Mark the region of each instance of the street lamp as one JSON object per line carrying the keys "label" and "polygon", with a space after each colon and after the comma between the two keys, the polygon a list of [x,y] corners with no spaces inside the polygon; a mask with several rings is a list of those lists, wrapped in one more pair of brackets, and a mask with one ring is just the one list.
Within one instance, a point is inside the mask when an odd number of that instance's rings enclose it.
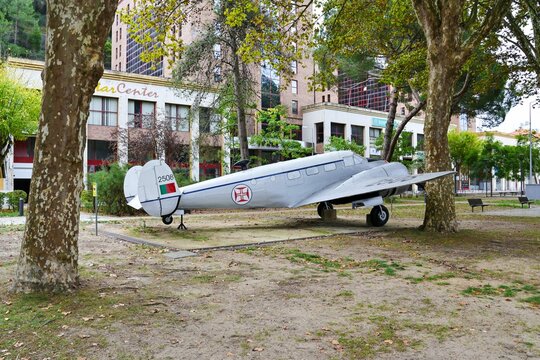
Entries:
{"label": "street lamp", "polygon": [[529,184],[533,184],[533,174],[532,153],[532,118],[531,114],[532,110],[532,100],[529,104],[529,155],[530,159],[529,164]]}

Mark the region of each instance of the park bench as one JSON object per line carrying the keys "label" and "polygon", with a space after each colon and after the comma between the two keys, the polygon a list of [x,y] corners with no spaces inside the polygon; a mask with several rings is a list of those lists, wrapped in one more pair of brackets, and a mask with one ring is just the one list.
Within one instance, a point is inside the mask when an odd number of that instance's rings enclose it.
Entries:
{"label": "park bench", "polygon": [[523,207],[526,203],[530,209],[531,202],[532,203],[534,202],[530,200],[529,201],[528,197],[524,196],[520,196],[522,197],[518,197],[518,199],[523,209]]}
{"label": "park bench", "polygon": [[482,199],[476,198],[472,198],[474,199],[468,199],[468,202],[471,207],[472,211],[473,212],[474,212],[474,208],[479,206],[482,208],[482,212],[485,206],[489,206],[489,204],[483,204]]}

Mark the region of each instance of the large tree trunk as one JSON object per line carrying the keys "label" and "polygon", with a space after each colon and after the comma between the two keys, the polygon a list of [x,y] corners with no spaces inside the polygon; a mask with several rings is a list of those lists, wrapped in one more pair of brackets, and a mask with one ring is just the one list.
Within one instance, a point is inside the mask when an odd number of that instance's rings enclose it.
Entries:
{"label": "large tree trunk", "polygon": [[78,283],[78,253],[79,209],[83,180],[83,155],[86,137],[86,125],[91,97],[103,71],[103,48],[113,20],[118,0],[89,0],[85,1],[47,0],[47,35],[45,68],[43,74],[43,88],[42,107],[36,144],[29,208],[26,227],[21,249],[14,286],[14,291],[62,291],[75,287]]}
{"label": "large tree trunk", "polygon": [[[428,93],[426,115],[424,127],[425,140],[426,172],[439,171],[451,169],[447,133],[450,120],[454,86],[462,66],[469,58],[472,52],[491,31],[499,25],[504,15],[509,9],[511,0],[491,0],[488,5],[489,11],[482,13],[474,11],[469,20],[463,20],[467,15],[467,3],[462,0],[447,0],[440,2],[421,0],[412,0],[418,20],[426,37],[429,69]],[[453,178],[448,176],[439,180],[430,182],[426,185],[427,197],[426,212],[423,225],[424,230],[433,230],[441,232],[457,232],[457,225],[453,193]],[[468,24],[471,19],[477,20],[474,25]]]}
{"label": "large tree trunk", "polygon": [[[426,172],[446,171],[452,169],[450,158],[447,133],[450,122],[454,86],[459,74],[455,65],[445,61],[448,57],[443,55],[451,51],[439,44],[438,54],[442,55],[432,54],[429,58],[430,72],[429,76],[427,106],[424,127],[425,140],[424,144],[425,158],[425,168]],[[455,209],[453,187],[453,180],[450,175],[437,180],[426,183],[427,200],[423,226],[424,230],[434,230],[440,232],[456,232],[458,228]]]}

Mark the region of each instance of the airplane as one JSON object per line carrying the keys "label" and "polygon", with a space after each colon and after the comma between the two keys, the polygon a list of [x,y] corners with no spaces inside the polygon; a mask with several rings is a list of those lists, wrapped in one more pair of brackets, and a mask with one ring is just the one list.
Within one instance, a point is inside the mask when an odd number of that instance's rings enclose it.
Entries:
{"label": "airplane", "polygon": [[129,169],[124,180],[124,192],[128,205],[136,209],[142,209],[151,216],[161,217],[164,224],[169,225],[173,222],[173,214],[181,215],[181,223],[178,228],[186,229],[182,219],[184,214],[196,209],[243,209],[266,208],[294,208],[317,203],[317,213],[322,217],[325,209],[333,209],[333,205],[352,203],[353,208],[362,207],[373,207],[367,219],[370,224],[377,227],[384,226],[389,220],[389,211],[383,204],[386,197],[403,193],[413,184],[419,184],[455,173],[448,171],[410,175],[406,167],[402,163],[367,159],[358,155],[351,151],[335,151],[246,169],[246,160],[242,164],[244,170],[179,188],[173,173],[168,165],[162,160],[151,160],[143,166],[135,166]]}

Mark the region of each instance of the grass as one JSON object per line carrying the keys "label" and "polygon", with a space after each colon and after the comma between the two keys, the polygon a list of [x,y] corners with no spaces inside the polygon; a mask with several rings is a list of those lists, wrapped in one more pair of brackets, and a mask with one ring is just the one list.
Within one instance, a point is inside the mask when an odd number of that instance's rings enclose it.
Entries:
{"label": "grass", "polygon": [[354,359],[376,358],[377,354],[389,352],[402,352],[410,348],[416,348],[422,344],[420,340],[408,338],[404,335],[405,332],[410,333],[410,329],[415,333],[422,332],[434,337],[441,342],[445,340],[451,333],[451,327],[447,325],[442,325],[430,323],[422,323],[409,320],[401,320],[391,317],[380,315],[372,315],[366,319],[362,317],[354,318],[353,321],[371,324],[373,327],[365,334],[358,336],[352,331],[338,333],[339,336],[338,341],[344,350],[345,358]]}
{"label": "grass", "polygon": [[455,276],[457,275],[453,272],[444,272],[442,273],[430,276],[425,275],[421,277],[408,277],[404,278],[416,284],[420,283],[424,281],[428,281],[435,282],[440,285],[448,285],[448,283],[446,282],[440,282],[440,280],[445,280],[453,278],[457,277]]}
{"label": "grass", "polygon": [[463,295],[474,296],[500,296],[509,298],[512,297],[516,297],[520,293],[528,294],[533,296],[521,300],[533,304],[540,304],[540,292],[535,286],[529,285],[518,286],[517,282],[515,286],[507,285],[502,285],[495,287],[489,284],[484,285],[480,287],[469,287],[462,292]]}
{"label": "grass", "polygon": [[150,316],[162,316],[160,313],[152,315],[144,305],[143,294],[127,293],[120,294],[116,292],[106,293],[99,293],[95,290],[88,289],[65,295],[56,295],[34,294],[13,296],[0,304],[0,312],[2,316],[0,323],[0,349],[6,349],[11,355],[5,352],[0,355],[16,358],[30,357],[35,358],[42,358],[50,356],[59,359],[70,359],[82,356],[90,351],[93,346],[95,350],[108,346],[107,338],[98,334],[105,328],[108,332],[115,331],[112,325],[119,320],[126,326],[135,325],[145,321]]}
{"label": "grass", "polygon": [[522,300],[522,301],[533,305],[540,306],[540,295],[536,295],[538,296],[533,296],[523,299]]}

